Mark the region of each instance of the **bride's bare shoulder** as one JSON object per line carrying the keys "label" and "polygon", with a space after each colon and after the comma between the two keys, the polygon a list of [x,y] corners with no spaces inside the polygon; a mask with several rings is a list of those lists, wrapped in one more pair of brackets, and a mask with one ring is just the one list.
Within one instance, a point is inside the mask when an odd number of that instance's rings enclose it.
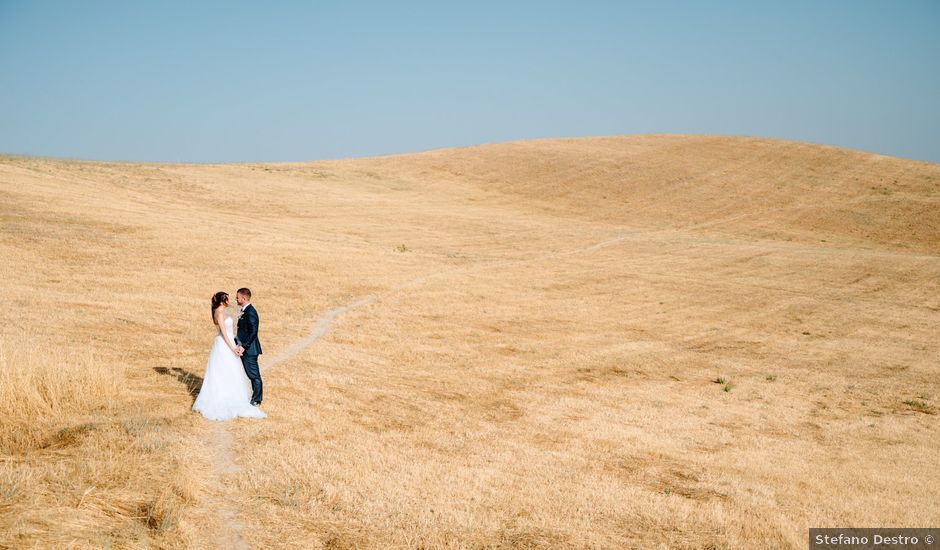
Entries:
{"label": "bride's bare shoulder", "polygon": [[224,311],[224,308],[220,306],[221,307],[217,308],[213,315],[213,324],[218,325],[223,322],[227,316]]}

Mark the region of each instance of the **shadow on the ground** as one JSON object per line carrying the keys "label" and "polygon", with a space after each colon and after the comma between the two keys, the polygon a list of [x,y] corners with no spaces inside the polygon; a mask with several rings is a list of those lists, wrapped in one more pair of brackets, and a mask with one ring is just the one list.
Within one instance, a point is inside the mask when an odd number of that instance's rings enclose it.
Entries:
{"label": "shadow on the ground", "polygon": [[170,369],[165,367],[153,367],[153,370],[159,374],[176,377],[179,382],[186,385],[188,393],[192,398],[194,403],[200,391],[204,380],[203,378],[178,367]]}

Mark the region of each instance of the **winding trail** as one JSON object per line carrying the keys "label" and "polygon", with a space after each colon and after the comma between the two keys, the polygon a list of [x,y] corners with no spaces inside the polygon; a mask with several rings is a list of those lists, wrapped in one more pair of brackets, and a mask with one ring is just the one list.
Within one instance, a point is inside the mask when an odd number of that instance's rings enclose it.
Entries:
{"label": "winding trail", "polygon": [[[283,349],[272,358],[259,366],[265,372],[295,357],[309,347],[327,332],[332,322],[342,315],[354,310],[374,303],[405,290],[413,289],[430,281],[457,274],[467,274],[494,268],[594,251],[620,243],[638,234],[660,232],[662,229],[637,229],[585,246],[564,250],[557,250],[533,255],[529,257],[487,261],[467,266],[460,266],[417,277],[395,286],[382,293],[366,295],[351,303],[333,308],[317,319],[309,333]],[[246,550],[250,548],[242,536],[243,526],[239,521],[227,498],[226,488],[221,479],[223,475],[238,473],[240,469],[235,460],[232,448],[232,435],[226,422],[216,422],[209,443],[217,458],[213,489],[219,495],[216,509],[221,522],[227,528],[224,536],[216,542],[219,547]]]}
{"label": "winding trail", "polygon": [[237,518],[226,493],[226,488],[222,480],[222,474],[237,474],[241,470],[234,461],[234,454],[232,450],[232,435],[224,422],[214,422],[209,444],[215,455],[213,462],[216,466],[216,473],[212,487],[214,493],[218,495],[215,505],[221,522],[225,527],[224,533],[215,542],[214,547],[238,550],[249,550],[249,546],[242,537],[243,526]]}
{"label": "winding trail", "polygon": [[[317,319],[308,333],[280,351],[260,366],[262,371],[266,372],[281,364],[294,358],[327,333],[331,324],[339,317],[354,310],[376,303],[392,295],[418,287],[429,282],[455,275],[464,275],[496,268],[591,252],[621,243],[642,234],[669,233],[670,229],[636,229],[584,246],[532,254],[528,257],[493,260],[445,269],[408,280],[380,293],[366,295],[350,303],[333,308]],[[241,470],[236,463],[232,445],[232,434],[227,423],[219,422],[214,424],[209,444],[216,457],[216,468],[212,490],[218,497],[213,500],[220,520],[227,530],[223,537],[215,542],[221,547],[245,550],[249,548],[242,536],[243,525],[239,522],[227,496],[227,489],[222,479],[224,475],[237,473]],[[650,273],[664,279],[684,280],[684,278],[664,273]],[[795,292],[788,289],[772,286],[761,287],[777,291]],[[683,231],[705,227],[709,224],[682,228]]]}
{"label": "winding trail", "polygon": [[[400,292],[417,287],[430,281],[461,273],[471,273],[499,267],[592,251],[619,243],[639,233],[648,233],[652,230],[634,230],[616,237],[578,248],[536,254],[531,257],[489,261],[467,266],[460,266],[417,277],[400,284],[382,293],[367,295],[349,304],[333,308],[317,319],[309,333],[283,349],[272,358],[259,366],[263,373],[285,362],[292,359],[309,347],[327,332],[331,323],[340,316],[356,309],[369,305]],[[219,496],[215,503],[221,523],[227,528],[222,538],[216,541],[219,547],[246,550],[250,548],[242,537],[243,528],[229,502],[224,484],[221,479],[223,475],[236,473],[241,470],[236,463],[232,449],[232,436],[227,423],[215,423],[209,444],[217,459],[213,461],[216,466],[213,489]]]}
{"label": "winding trail", "polygon": [[308,334],[282,350],[271,359],[260,365],[260,369],[264,372],[274,367],[283,362],[291,359],[310,346],[318,339],[325,334],[331,324],[338,316],[363,306],[373,303],[378,299],[379,295],[369,295],[361,299],[348,305],[336,307],[328,312],[318,319]]}
{"label": "winding trail", "polygon": [[[566,250],[558,250],[534,255],[530,257],[489,261],[467,266],[460,266],[417,277],[400,284],[382,293],[367,295],[349,304],[333,308],[317,319],[309,333],[283,349],[272,358],[260,365],[262,372],[266,372],[286,361],[291,360],[325,335],[331,323],[340,316],[356,309],[369,305],[400,292],[417,287],[430,281],[461,273],[471,273],[488,269],[592,251],[619,243],[637,234],[659,231],[646,229],[632,231],[589,245]],[[246,550],[250,548],[242,537],[243,525],[239,522],[226,494],[226,489],[221,479],[223,475],[237,473],[240,469],[235,461],[232,449],[232,435],[226,423],[219,422],[214,425],[210,445],[218,460],[212,461],[216,465],[214,489],[219,496],[216,508],[221,522],[227,528],[224,536],[216,542],[221,547]]]}

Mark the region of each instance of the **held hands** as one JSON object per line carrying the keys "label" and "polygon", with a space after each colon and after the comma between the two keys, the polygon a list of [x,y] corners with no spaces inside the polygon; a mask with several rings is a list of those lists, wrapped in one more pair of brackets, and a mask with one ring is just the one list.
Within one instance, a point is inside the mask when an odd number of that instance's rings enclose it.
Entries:
{"label": "held hands", "polygon": [[234,353],[239,357],[243,356],[244,352],[244,348],[242,346],[238,346],[234,349]]}

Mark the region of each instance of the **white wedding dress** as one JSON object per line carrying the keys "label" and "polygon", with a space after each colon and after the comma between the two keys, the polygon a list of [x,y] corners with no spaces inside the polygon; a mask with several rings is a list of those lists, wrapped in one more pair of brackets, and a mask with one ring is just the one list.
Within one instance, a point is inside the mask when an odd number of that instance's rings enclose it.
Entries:
{"label": "white wedding dress", "polygon": [[[208,359],[202,386],[193,406],[193,410],[212,420],[226,420],[238,417],[263,418],[267,416],[261,409],[250,404],[251,392],[251,384],[245,372],[240,358],[232,352],[226,344],[221,334],[217,332]],[[224,321],[226,337],[234,344],[233,323],[232,317],[226,315]]]}

